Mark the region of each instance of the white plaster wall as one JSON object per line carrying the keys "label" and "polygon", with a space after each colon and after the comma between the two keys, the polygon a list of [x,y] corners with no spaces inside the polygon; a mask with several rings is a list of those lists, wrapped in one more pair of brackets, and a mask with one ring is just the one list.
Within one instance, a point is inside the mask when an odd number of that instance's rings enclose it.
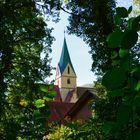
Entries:
{"label": "white plaster wall", "polygon": [[[62,101],[64,101],[69,91],[75,89],[77,85],[77,81],[76,80],[77,78],[73,70],[69,64],[68,64],[65,69],[62,75],[61,75],[59,67],[57,67],[56,72],[55,85],[58,85],[60,89],[60,93],[61,95]],[[70,73],[68,73],[68,72],[68,67],[69,65]],[[70,83],[67,83],[68,78],[70,81]],[[75,102],[76,98],[76,96],[74,100]]]}
{"label": "white plaster wall", "polygon": [[[72,88],[72,89],[76,87],[76,78],[74,77],[62,77],[61,80],[61,88]],[[70,84],[67,83],[67,80],[70,79]]]}
{"label": "white plaster wall", "polygon": [[61,95],[62,101],[64,101],[68,93],[71,89],[66,89],[62,88],[64,89],[60,89],[60,93]]}
{"label": "white plaster wall", "polygon": [[[68,64],[65,69],[62,75],[63,76],[75,76],[76,78],[76,76],[73,70],[69,64]],[[70,74],[68,74],[68,65],[70,69]]]}
{"label": "white plaster wall", "polygon": [[57,66],[56,73],[55,80],[54,84],[57,85],[59,86],[57,87],[61,87],[61,75],[60,71],[59,66]]}

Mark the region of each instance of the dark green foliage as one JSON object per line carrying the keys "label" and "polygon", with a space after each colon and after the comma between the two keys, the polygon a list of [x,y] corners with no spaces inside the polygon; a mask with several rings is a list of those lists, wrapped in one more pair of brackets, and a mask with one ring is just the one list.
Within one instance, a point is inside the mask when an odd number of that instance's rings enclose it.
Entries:
{"label": "dark green foliage", "polygon": [[122,31],[118,30],[119,31],[113,32],[108,36],[107,41],[110,48],[117,48],[122,46],[119,46],[122,38]]}
{"label": "dark green foliage", "polygon": [[135,18],[133,17],[128,20],[128,28],[133,29],[135,31],[139,31],[140,29],[140,25],[139,24],[140,20],[140,16],[136,17]]}
{"label": "dark green foliage", "polygon": [[[118,7],[117,9],[116,7],[116,12],[119,17],[122,18],[128,17],[128,12],[126,8],[122,7]],[[130,12],[130,11],[129,10],[129,12]]]}
{"label": "dark green foliage", "polygon": [[116,97],[123,96],[123,94],[124,94],[122,89],[116,89],[118,90],[113,90],[109,92],[108,91],[108,96],[111,97]]}
{"label": "dark green foliage", "polygon": [[102,71],[104,71],[110,67],[111,63],[110,58],[112,50],[113,49],[108,48],[106,42],[106,37],[113,31],[114,27],[114,16],[115,4],[115,0],[88,0],[84,1],[78,0],[70,0],[66,6],[66,8],[72,12],[72,13],[69,17],[69,21],[70,25],[68,27],[68,32],[71,34],[75,34],[83,39],[90,47],[91,48],[90,53],[92,56],[93,63],[92,66],[92,71],[100,73]]}
{"label": "dark green foliage", "polygon": [[[91,46],[93,55],[95,52],[98,57],[94,57],[94,68],[103,68],[104,66],[99,67],[105,63],[110,67],[106,67],[107,72],[103,76],[102,84],[106,87],[103,87],[100,83],[96,83],[97,93],[100,93],[99,96],[101,98],[99,102],[92,101],[91,103],[94,110],[94,115],[89,121],[82,125],[78,128],[72,126],[72,130],[67,130],[70,131],[62,134],[62,139],[88,139],[111,140],[138,140],[140,137],[140,118],[140,95],[139,97],[140,89],[140,81],[139,58],[140,56],[138,52],[139,51],[138,36],[139,27],[140,27],[139,21],[139,17],[128,19],[128,16],[132,10],[132,6],[128,10],[122,7],[116,8],[116,14],[114,17],[114,27],[109,25],[110,26],[108,32],[105,32],[108,26],[103,26],[103,21],[101,20],[105,15],[99,16],[106,7],[104,1],[86,1],[84,2],[79,0],[77,1],[73,0],[68,3],[67,8],[73,11],[73,12],[70,18],[70,25],[69,29],[70,33],[75,33],[79,36],[83,37]],[[100,5],[104,5],[103,9],[100,8]],[[99,19],[94,16],[94,12],[97,14],[95,14]],[[108,45],[105,44],[107,40]],[[104,19],[106,25],[106,20]],[[93,8],[95,8],[93,12]],[[100,59],[96,58],[100,57]],[[108,60],[108,64],[106,60]],[[95,63],[99,63],[99,65]]]}
{"label": "dark green foliage", "polygon": [[[48,114],[46,110],[46,114],[41,111],[44,106],[40,103],[36,104],[33,102],[37,99],[42,100],[43,96],[47,97],[47,92],[49,95],[49,99],[53,99],[51,98],[54,97],[54,93],[52,94],[48,90],[44,93],[38,89],[38,83],[43,82],[46,77],[50,76],[52,67],[50,66],[50,62],[49,53],[51,53],[51,46],[53,39],[51,35],[52,29],[47,28],[47,24],[45,23],[40,11],[36,6],[39,5],[32,0],[2,0],[0,3],[0,37],[1,35],[0,44],[0,140],[14,140],[18,137],[29,139],[42,139],[42,137],[46,131],[45,123],[49,113]],[[44,119],[39,120],[35,117],[39,115],[39,111]],[[46,53],[42,59],[40,57],[42,52]],[[38,115],[36,111],[38,107]],[[46,13],[49,15],[50,13]]]}
{"label": "dark green foliage", "polygon": [[136,43],[138,39],[138,35],[136,31],[132,30],[126,30],[123,34],[121,42],[121,48],[124,49],[131,49]]}
{"label": "dark green foliage", "polygon": [[[98,94],[100,98],[99,102],[93,101],[91,103],[94,110],[93,117],[89,121],[84,124],[76,131],[78,133],[72,133],[70,138],[83,139],[88,139],[111,140],[138,140],[140,137],[140,129],[139,131],[140,123],[140,95],[139,97],[140,89],[140,81],[139,83],[140,77],[140,67],[139,60],[140,54],[139,56],[137,52],[139,45],[137,43],[138,39],[137,28],[135,30],[134,26],[130,26],[130,22],[133,22],[127,17],[131,10],[131,6],[128,10],[122,7],[117,9],[117,15],[114,16],[118,18],[116,23],[115,30],[107,37],[108,47],[112,49],[112,52],[109,59],[111,60],[111,66],[109,70],[103,75],[102,84],[106,87],[103,87],[98,81],[95,85]],[[126,27],[122,27],[121,23],[125,20],[127,21]],[[136,22],[135,26],[139,28],[139,22]],[[133,20],[137,19],[139,17],[135,17]]]}
{"label": "dark green foliage", "polygon": [[119,53],[120,58],[127,57],[125,56],[129,54],[129,51],[126,49],[121,49],[120,48]]}
{"label": "dark green foliage", "polygon": [[[105,74],[103,78],[102,83],[108,90],[111,90],[119,88],[123,85],[126,79],[126,75],[124,71],[123,70],[119,68],[114,68],[116,69],[112,69]],[[116,76],[117,75],[119,76]]]}
{"label": "dark green foliage", "polygon": [[103,125],[102,129],[105,134],[105,135],[109,134],[110,131],[114,128],[116,124],[113,122],[107,122]]}
{"label": "dark green foliage", "polygon": [[[128,19],[128,23],[126,27],[122,30],[117,21],[116,24],[116,30],[112,33],[109,36],[107,40],[108,42],[108,46],[113,48],[117,48],[119,49],[113,51],[112,63],[112,67],[103,77],[102,83],[108,90],[108,94],[109,100],[108,105],[111,105],[114,100],[114,109],[112,108],[115,114],[113,120],[111,119],[104,119],[104,121],[103,130],[106,136],[106,139],[120,140],[123,139],[129,140],[139,139],[139,133],[140,135],[139,131],[138,133],[140,120],[139,119],[139,113],[138,113],[140,108],[139,101],[139,94],[140,90],[139,81],[139,75],[138,73],[140,65],[139,62],[139,56],[134,54],[137,52],[133,51],[134,47],[135,49],[135,44],[137,44],[138,39],[138,35],[137,31],[139,31],[139,17],[135,17],[135,18]],[[117,8],[116,12],[117,14],[116,16],[120,18],[119,20],[125,20],[122,18],[127,18],[127,17],[131,10],[131,6],[128,10],[122,7],[121,8]],[[116,45],[114,41],[118,41],[117,43]],[[114,47],[114,43],[116,46]],[[135,23],[135,28],[134,26]]]}

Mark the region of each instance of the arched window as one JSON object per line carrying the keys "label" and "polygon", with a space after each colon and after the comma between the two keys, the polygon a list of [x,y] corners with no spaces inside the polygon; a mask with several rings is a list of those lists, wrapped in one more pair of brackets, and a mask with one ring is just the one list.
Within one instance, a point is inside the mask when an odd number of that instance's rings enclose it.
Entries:
{"label": "arched window", "polygon": [[70,67],[68,65],[68,74],[70,74]]}
{"label": "arched window", "polygon": [[67,84],[70,84],[70,79],[67,79]]}

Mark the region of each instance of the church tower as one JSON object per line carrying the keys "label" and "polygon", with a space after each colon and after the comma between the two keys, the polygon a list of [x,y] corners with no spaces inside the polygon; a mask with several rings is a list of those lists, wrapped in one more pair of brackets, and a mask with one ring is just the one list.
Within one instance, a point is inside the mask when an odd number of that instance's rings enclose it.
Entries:
{"label": "church tower", "polygon": [[68,50],[66,40],[64,36],[64,39],[63,46],[60,59],[56,70],[55,85],[59,85],[57,86],[59,87],[62,100],[63,101],[64,101],[69,91],[70,91],[76,88],[77,84],[76,86],[77,82],[76,84],[76,74],[72,64]]}

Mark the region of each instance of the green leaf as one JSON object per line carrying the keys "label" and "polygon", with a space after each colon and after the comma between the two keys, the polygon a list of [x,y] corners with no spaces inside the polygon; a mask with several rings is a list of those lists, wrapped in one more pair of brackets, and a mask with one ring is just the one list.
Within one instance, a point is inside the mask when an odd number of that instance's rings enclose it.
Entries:
{"label": "green leaf", "polygon": [[[88,131],[82,131],[78,132],[78,133],[75,138],[78,140],[79,139],[84,138],[89,136],[87,135],[90,135]],[[71,139],[73,138],[69,139],[67,140],[73,140]]]}
{"label": "green leaf", "polygon": [[45,106],[45,101],[43,99],[39,99],[35,101],[35,104],[36,108],[40,108]]}
{"label": "green leaf", "polygon": [[111,59],[115,59],[118,55],[119,54],[115,51],[113,51],[111,55]]}
{"label": "green leaf", "polygon": [[127,140],[140,140],[140,129],[138,128],[133,132],[133,136],[132,133],[130,133]]}
{"label": "green leaf", "polygon": [[135,89],[136,91],[140,91],[140,82],[139,80]]}
{"label": "green leaf", "polygon": [[115,25],[120,25],[122,20],[121,19],[119,15],[115,15],[114,19],[115,21]]}
{"label": "green leaf", "polygon": [[44,92],[48,92],[48,85],[40,84],[39,87],[40,85],[40,90]]}
{"label": "green leaf", "polygon": [[69,124],[66,124],[66,126],[72,129],[76,129],[76,124],[71,123],[67,123]]}
{"label": "green leaf", "polygon": [[109,35],[107,38],[107,42],[109,47],[112,48],[119,48],[121,43],[122,35],[123,35],[121,31],[118,30],[110,34]]}
{"label": "green leaf", "polygon": [[123,102],[119,108],[117,115],[117,123],[118,121],[119,125],[122,125],[128,122],[129,118],[129,115],[131,110],[131,106],[124,103]]}
{"label": "green leaf", "polygon": [[129,30],[133,30],[133,29],[132,25],[135,18],[136,17],[131,17],[130,19],[129,17],[128,24],[128,28]]}
{"label": "green leaf", "polygon": [[138,31],[140,30],[140,16],[139,16],[135,18],[132,23],[132,29]]}
{"label": "green leaf", "polygon": [[111,91],[107,94],[111,97],[116,97],[123,96],[124,92],[122,89],[119,89]]}
{"label": "green leaf", "polygon": [[54,84],[50,84],[52,85],[49,85],[49,90],[54,90]]}
{"label": "green leaf", "polygon": [[128,87],[132,90],[130,91],[135,91],[138,83],[137,80],[132,77],[131,77],[129,78],[128,79]]}
{"label": "green leaf", "polygon": [[119,68],[115,68],[117,69],[113,69],[107,72],[103,77],[102,84],[109,90],[113,90],[122,86],[126,80],[126,76],[125,72],[121,69]]}
{"label": "green leaf", "polygon": [[128,12],[126,8],[122,7],[118,7],[117,9],[116,7],[116,11],[117,15],[118,15],[123,18],[128,17]]}
{"label": "green leaf", "polygon": [[135,78],[140,81],[140,66],[138,66],[134,69],[133,69],[132,73]]}
{"label": "green leaf", "polygon": [[133,17],[128,20],[128,27],[130,30],[139,31],[140,29],[140,16],[136,17]]}
{"label": "green leaf", "polygon": [[50,91],[48,95],[48,97],[53,98],[58,94],[54,91]]}
{"label": "green leaf", "polygon": [[132,11],[132,6],[130,6],[128,10],[128,14],[130,14]]}
{"label": "green leaf", "polygon": [[[46,116],[44,117],[42,113],[41,113],[39,109],[35,110],[34,110],[33,114],[36,121],[39,121],[39,123],[43,123],[44,121],[44,124],[46,120]],[[46,113],[47,115],[47,112]]]}
{"label": "green leaf", "polygon": [[129,49],[135,45],[138,39],[138,35],[136,31],[132,30],[126,30],[123,35],[121,43],[121,48],[124,49]]}
{"label": "green leaf", "polygon": [[135,116],[139,117],[140,119],[140,105],[138,105],[134,104],[134,108],[133,106],[135,112]]}
{"label": "green leaf", "polygon": [[112,66],[115,66],[120,65],[120,60],[116,59],[118,60],[113,60],[112,62]]}
{"label": "green leaf", "polygon": [[135,107],[136,106],[140,106],[140,96],[138,94],[136,97],[135,95],[134,102]]}
{"label": "green leaf", "polygon": [[106,135],[110,133],[111,130],[115,127],[116,127],[116,123],[114,122],[105,122],[103,125],[102,129],[103,131]]}
{"label": "green leaf", "polygon": [[129,53],[128,49],[122,49],[120,48],[119,52],[119,56],[122,58],[129,54]]}
{"label": "green leaf", "polygon": [[129,55],[126,57],[122,58],[120,62],[120,66],[123,70],[128,71],[131,69],[131,65],[132,61],[131,57]]}
{"label": "green leaf", "polygon": [[132,140],[140,140],[140,129],[134,132],[134,139]]}
{"label": "green leaf", "polygon": [[41,117],[41,113],[39,109],[35,110],[34,110],[33,114],[35,118],[37,118]]}
{"label": "green leaf", "polygon": [[48,101],[52,101],[52,98],[50,98],[46,96],[45,97],[44,95],[43,100]]}

